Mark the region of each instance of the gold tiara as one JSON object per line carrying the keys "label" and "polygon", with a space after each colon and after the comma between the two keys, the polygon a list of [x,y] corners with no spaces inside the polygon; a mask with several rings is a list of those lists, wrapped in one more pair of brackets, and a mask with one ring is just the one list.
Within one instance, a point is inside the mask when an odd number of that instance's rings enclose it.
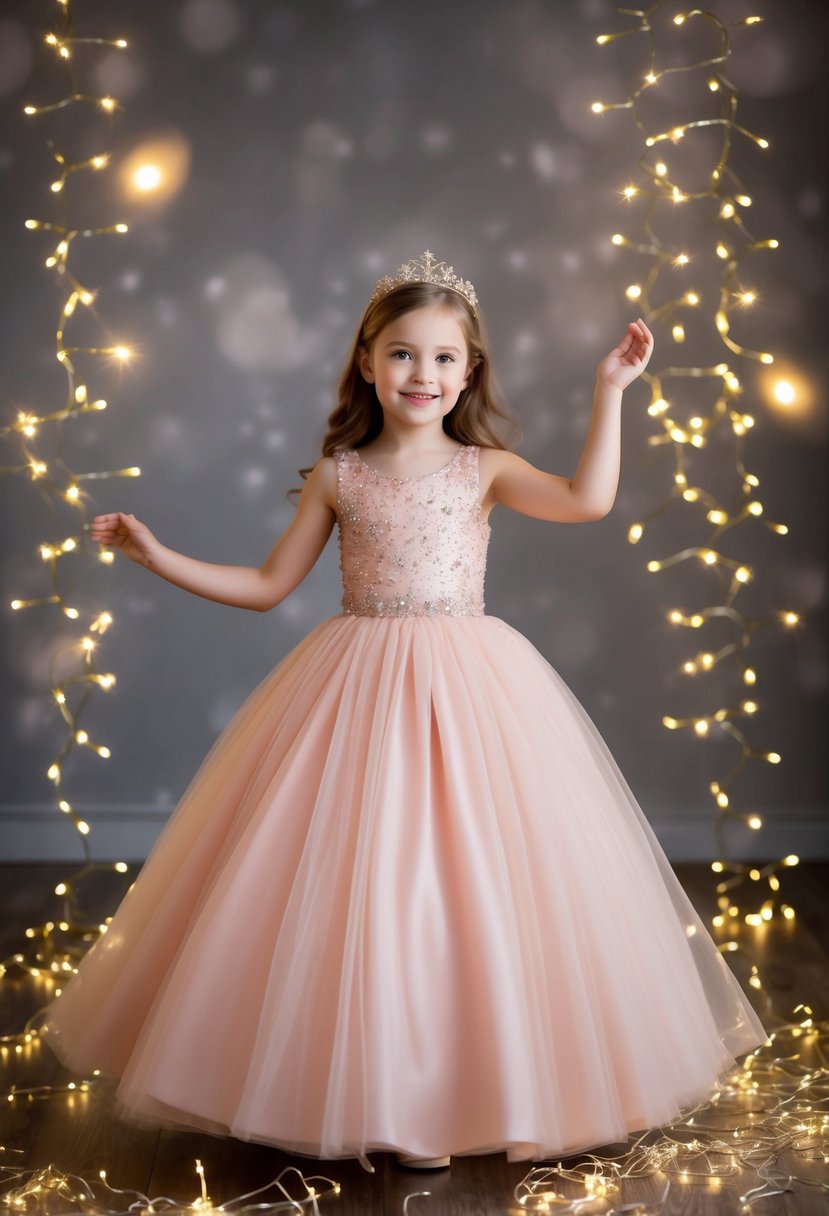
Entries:
{"label": "gold tiara", "polygon": [[477,317],[477,297],[473,285],[455,275],[452,267],[443,262],[436,262],[430,250],[426,250],[421,259],[409,261],[400,266],[395,276],[385,276],[378,281],[368,302],[372,304],[397,287],[408,283],[427,282],[456,291],[464,296],[472,308],[473,312]]}

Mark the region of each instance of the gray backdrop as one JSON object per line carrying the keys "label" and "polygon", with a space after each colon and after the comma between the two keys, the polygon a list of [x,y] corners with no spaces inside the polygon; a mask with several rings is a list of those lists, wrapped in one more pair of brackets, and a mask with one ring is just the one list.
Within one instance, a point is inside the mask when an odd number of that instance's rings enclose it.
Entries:
{"label": "gray backdrop", "polygon": [[[90,482],[89,512],[134,511],[172,548],[219,563],[259,564],[293,516],[284,493],[315,458],[346,350],[375,279],[428,247],[475,283],[491,331],[497,370],[525,430],[520,453],[542,468],[570,477],[587,436],[594,367],[637,311],[622,295],[638,264],[608,243],[613,230],[632,226],[618,192],[633,175],[640,146],[629,114],[591,115],[590,101],[623,97],[634,47],[597,48],[595,34],[625,24],[603,0],[460,0],[456,3],[349,0],[281,3],[264,0],[84,0],[74,5],[79,35],[128,38],[129,50],[77,50],[82,79],[92,92],[113,92],[126,108],[111,126],[87,106],[26,120],[21,106],[61,95],[41,42],[54,4],[5,0],[0,17],[0,91],[5,105],[0,160],[4,278],[2,344],[4,422],[23,406],[46,411],[64,404],[66,380],[54,360],[54,330],[63,293],[43,266],[50,239],[23,227],[26,217],[57,218],[47,137],[78,158],[111,148],[117,166],[148,138],[176,136],[192,157],[179,189],[160,203],[127,197],[115,172],[70,182],[74,223],[130,222],[130,235],[79,242],[71,266],[86,285],[100,288],[97,307],[112,336],[135,345],[139,356],[119,375],[105,362],[78,362],[93,397],[108,397],[110,409],[65,426],[62,456],[75,471],[141,465],[141,479]],[[754,202],[748,221],[754,236],[778,236],[782,251],[748,276],[763,294],[746,336],[777,351],[816,387],[813,411],[789,419],[765,405],[747,367],[744,404],[758,419],[746,449],[769,517],[791,526],[785,540],[752,523],[722,548],[755,565],[758,578],[736,606],[749,613],[791,606],[808,618],[797,633],[761,630],[750,654],[758,669],[760,713],[748,727],[754,745],[782,752],[781,766],[754,765],[735,790],[735,804],[768,817],[765,834],[730,834],[734,856],[825,855],[826,619],[825,525],[826,185],[816,134],[825,92],[821,77],[822,5],[729,2],[713,6],[726,19],[765,12],[766,25],[736,33],[729,74],[740,89],[740,120],[773,141],[767,155],[737,139],[733,159]],[[640,382],[625,395],[621,484],[614,510],[600,522],[565,527],[494,510],[486,607],[525,633],[557,669],[591,714],[672,858],[707,857],[714,851],[706,783],[735,759],[733,744],[665,731],[660,717],[735,702],[741,689],[731,666],[711,684],[690,685],[677,669],[701,638],[667,626],[666,610],[712,603],[716,587],[697,574],[649,575],[644,562],[684,544],[680,512],[667,512],[638,549],[626,543],[627,526],[663,498],[670,462],[668,448],[648,448],[647,389]],[[241,612],[188,595],[120,558],[110,569],[72,558],[77,602],[115,613],[99,663],[119,676],[116,691],[93,698],[83,725],[113,752],[108,762],[79,749],[66,769],[65,794],[93,825],[92,847],[99,857],[142,857],[214,739],[256,684],[311,627],[340,608],[336,532],[318,565],[296,592],[269,615]],[[0,851],[6,858],[81,857],[76,835],[54,809],[45,771],[64,736],[48,695],[48,663],[79,631],[50,607],[13,614],[11,597],[49,593],[36,545],[77,531],[74,513],[37,495],[25,478],[2,477],[2,765]],[[722,434],[690,467],[733,501],[733,444]],[[103,335],[92,326],[72,333],[98,345]],[[2,464],[18,464],[19,451],[6,444]],[[663,325],[655,364],[671,343]],[[56,450],[51,431],[35,452]]]}

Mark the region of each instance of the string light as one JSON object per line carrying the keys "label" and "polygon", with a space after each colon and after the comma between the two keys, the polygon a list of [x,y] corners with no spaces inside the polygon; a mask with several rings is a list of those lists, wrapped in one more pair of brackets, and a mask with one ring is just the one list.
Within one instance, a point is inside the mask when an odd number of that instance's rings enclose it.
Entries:
{"label": "string light", "polygon": [[[98,346],[72,345],[65,337],[80,307],[93,316],[104,333],[107,327],[95,308],[97,291],[80,282],[69,265],[75,241],[128,232],[124,222],[88,228],[69,220],[66,185],[77,174],[99,173],[110,167],[110,152],[100,152],[74,163],[50,141],[52,155],[62,172],[50,187],[65,211],[61,222],[27,218],[26,229],[53,234],[57,239],[44,263],[55,275],[63,299],[55,336],[55,357],[67,377],[67,403],[61,408],[43,413],[32,407],[19,410],[14,421],[0,428],[0,435],[17,453],[17,462],[1,467],[1,473],[30,482],[39,494],[67,507],[77,520],[60,540],[46,539],[36,548],[50,583],[50,593],[11,599],[13,611],[47,607],[56,609],[67,619],[80,622],[87,612],[66,599],[63,568],[68,561],[73,567],[72,586],[77,586],[76,559],[89,556],[88,483],[106,478],[140,476],[142,470],[135,466],[105,471],[72,471],[62,457],[41,457],[34,449],[35,441],[48,438],[50,450],[67,446],[61,434],[65,424],[88,414],[105,410],[109,402],[90,393],[87,383],[78,375],[73,356],[106,357],[123,364],[132,357],[131,349],[120,341]],[[92,695],[109,693],[116,684],[116,675],[97,667],[95,643],[113,623],[112,613],[103,610],[88,618],[80,640],[50,656],[49,679],[53,703],[65,728],[64,742],[46,769],[46,776],[54,787],[57,805],[72,823],[87,863],[90,858],[90,827],[61,793],[64,766],[69,755],[79,746],[104,759],[110,758],[110,749],[90,736],[81,723]],[[57,29],[44,36],[45,46],[54,52],[70,82],[69,93],[50,105],[26,105],[23,112],[33,118],[71,106],[74,102],[94,100],[107,112],[120,108],[111,97],[92,98],[79,87],[72,65],[74,49],[84,44],[126,49],[127,40],[75,37],[69,2],[61,3]],[[112,566],[114,554],[110,548],[100,545],[96,556],[103,566]],[[64,672],[74,664],[76,673],[57,675],[58,666]]]}
{"label": "string light", "polygon": [[[9,1167],[0,1167],[0,1171],[10,1171],[19,1183],[0,1196],[0,1204],[12,1211],[36,1209],[39,1213],[54,1214],[78,1210],[92,1216],[125,1216],[128,1212],[153,1216],[160,1213],[172,1216],[192,1216],[193,1212],[205,1216],[224,1213],[240,1216],[255,1213],[265,1216],[285,1212],[305,1211],[318,1214],[320,1200],[341,1195],[341,1184],[323,1175],[306,1176],[296,1166],[287,1166],[271,1181],[260,1187],[214,1205],[207,1194],[204,1169],[200,1160],[195,1159],[201,1194],[190,1203],[165,1196],[151,1198],[138,1190],[114,1187],[108,1182],[106,1169],[100,1169],[95,1182],[56,1169],[52,1165],[25,1172]],[[256,1198],[274,1190],[279,1197],[271,1200]],[[116,1207],[116,1197],[123,1197]],[[130,1199],[128,1207],[123,1202]]]}
{"label": "string light", "polygon": [[[755,832],[763,826],[762,815],[733,806],[735,783],[750,764],[780,764],[781,756],[773,749],[752,745],[742,725],[757,717],[757,669],[748,656],[758,631],[769,628],[789,630],[800,626],[801,615],[787,606],[753,617],[738,611],[735,605],[739,592],[758,578],[751,564],[723,553],[722,544],[747,523],[781,536],[788,534],[788,526],[768,516],[759,492],[759,478],[744,466],[744,441],[755,425],[755,416],[741,405],[744,388],[735,368],[735,357],[749,364],[773,365],[774,355],[737,340],[759,295],[745,280],[746,263],[779,247],[776,238],[754,238],[746,228],[743,213],[753,202],[733,170],[730,158],[734,139],[740,137],[758,149],[768,149],[769,141],[737,123],[737,90],[723,69],[731,53],[729,28],[712,12],[694,9],[670,15],[663,0],[642,11],[618,10],[633,21],[625,31],[602,37],[601,45],[630,33],[646,46],[644,82],[638,70],[625,101],[594,103],[596,114],[612,109],[630,109],[643,144],[637,170],[624,192],[630,208],[639,208],[639,230],[613,233],[611,244],[644,260],[646,268],[625,291],[649,325],[666,325],[676,347],[710,350],[712,338],[723,347],[723,361],[650,368],[642,375],[652,394],[647,412],[659,426],[647,445],[669,447],[673,460],[668,493],[660,504],[629,526],[628,542],[640,544],[651,522],[682,504],[705,533],[701,542],[647,562],[647,570],[656,574],[692,562],[702,573],[710,605],[694,612],[672,607],[666,618],[673,628],[699,629],[720,621],[731,630],[727,641],[715,647],[703,645],[679,662],[682,676],[713,679],[717,672],[736,668],[739,679],[754,694],[731,705],[715,693],[712,709],[691,715],[663,715],[664,728],[690,731],[700,740],[723,734],[738,748],[734,765],[709,783],[718,850],[723,856],[725,823],[734,821]],[[782,860],[763,868],[759,885],[747,879],[748,867],[732,866],[733,885],[742,887],[753,906],[739,909],[729,889],[728,911],[713,918],[714,925],[759,924],[770,918],[790,919],[794,909],[779,900],[777,875],[792,863]],[[710,437],[723,430],[734,444],[736,480],[732,501],[722,501],[708,489],[705,466],[689,480],[689,452],[705,453]],[[708,117],[687,116],[657,131],[659,82],[681,72],[698,89],[688,91]],[[698,251],[671,245],[672,218],[679,204],[694,208],[703,242]],[[716,45],[705,59],[682,53],[684,33],[702,23],[715,33]],[[715,280],[715,289],[702,291],[696,281],[681,291],[667,285],[666,271],[691,271]],[[686,164],[681,149],[700,127],[720,133],[716,146],[694,146],[694,158]],[[674,144],[671,167],[651,149]],[[785,404],[790,382],[781,378],[778,401]],[[638,99],[648,86],[647,123]],[[671,42],[667,65],[662,64],[662,38]],[[740,26],[755,26],[759,18],[733,23]]]}
{"label": "string light", "polygon": [[[106,334],[106,326],[95,308],[96,292],[76,278],[70,261],[76,241],[129,231],[124,222],[93,228],[69,221],[69,184],[79,175],[100,173],[110,167],[110,153],[101,152],[74,163],[50,142],[60,173],[49,192],[63,212],[60,222],[27,218],[26,230],[51,234],[55,240],[44,266],[55,274],[61,304],[55,339],[55,357],[67,377],[66,404],[56,410],[20,409],[12,422],[0,428],[0,438],[15,449],[16,462],[0,468],[1,473],[32,484],[38,496],[68,509],[73,519],[61,536],[44,540],[36,547],[41,567],[47,569],[51,593],[11,600],[14,612],[43,607],[56,608],[68,620],[86,623],[76,640],[50,654],[48,676],[52,704],[60,719],[65,739],[44,773],[54,788],[57,809],[73,826],[86,862],[73,876],[56,884],[55,893],[63,900],[59,918],[27,929],[25,946],[0,962],[0,979],[18,985],[27,979],[46,1003],[60,992],[60,985],[75,972],[81,957],[106,930],[109,923],[93,924],[79,910],[79,894],[95,872],[127,873],[124,861],[93,863],[90,859],[90,826],[61,790],[67,758],[78,748],[107,760],[111,750],[85,727],[84,718],[91,698],[113,691],[117,675],[97,665],[101,639],[114,622],[109,610],[100,609],[91,614],[66,600],[64,581],[78,584],[77,560],[81,558],[81,580],[88,570],[87,484],[108,477],[139,477],[141,470],[134,466],[106,471],[71,470],[63,457],[40,456],[34,445],[46,435],[50,450],[63,451],[68,446],[63,434],[65,424],[107,408],[107,401],[92,394],[87,383],[78,374],[71,356],[110,357],[122,363],[131,357],[131,349],[118,341],[99,346],[70,345],[64,336],[84,308]],[[78,85],[72,64],[74,49],[82,44],[127,48],[125,39],[75,38],[69,0],[60,0],[55,30],[45,36],[44,45],[56,54],[62,78],[69,74],[70,92],[57,102],[45,106],[27,105],[23,112],[34,119],[77,102],[95,100],[105,112],[121,108],[110,98],[90,98]],[[31,1101],[68,1092],[74,1101],[98,1083],[98,1073],[79,1082],[44,1086],[11,1086],[6,1101]],[[19,1033],[0,1036],[0,1055],[5,1063],[10,1057],[33,1058],[40,1044],[34,1016]],[[106,567],[113,562],[112,550],[100,545],[97,558]]]}
{"label": "string light", "polygon": [[[717,1194],[726,1177],[741,1216],[749,1216],[755,1205],[789,1192],[795,1182],[825,1192],[829,1186],[829,1112],[829,1073],[826,1066],[829,1043],[829,1022],[816,1020],[809,1005],[798,1004],[789,1019],[772,1030],[768,1040],[720,1078],[706,1101],[680,1111],[681,1117],[657,1129],[630,1136],[621,1154],[578,1153],[585,1163],[566,1169],[562,1164],[534,1166],[515,1187],[514,1200],[521,1210],[576,1215],[600,1198],[607,1216],[657,1216],[666,1210],[671,1191],[695,1187],[694,1207],[704,1208],[707,1196]],[[688,1199],[675,1200],[687,1207]]]}

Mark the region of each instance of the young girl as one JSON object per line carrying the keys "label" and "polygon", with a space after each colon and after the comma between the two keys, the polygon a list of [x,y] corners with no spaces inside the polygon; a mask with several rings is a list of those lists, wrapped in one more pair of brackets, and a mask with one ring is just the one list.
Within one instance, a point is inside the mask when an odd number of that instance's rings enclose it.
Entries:
{"label": "young girl", "polygon": [[668,1122],[708,1097],[737,1056],[765,1043],[767,1034],[687,896],[597,729],[563,680],[522,634],[484,611],[483,580],[493,506],[560,523],[598,520],[611,510],[619,478],[621,394],[652,355],[653,337],[641,318],[598,366],[591,428],[573,479],[541,471],[502,445],[495,425],[502,419],[474,288],[428,252],[378,283],[360,323],[317,463],[307,471],[295,519],[260,568],[213,565],[169,550],[131,513],[96,516],[91,536],[180,587],[219,602],[264,612],[284,600],[311,570],[337,523],[344,588],[342,611],[314,628],[254,689],[203,761],[108,928],[47,1012],[42,1032],[65,1065],[81,1073],[96,1067],[119,1077],[115,1112],[131,1120],[207,1130],[323,1158],[356,1156],[370,1172],[369,1150],[392,1150],[403,1163],[428,1168],[448,1165],[451,1155],[506,1151],[510,1161],[568,1156]]}

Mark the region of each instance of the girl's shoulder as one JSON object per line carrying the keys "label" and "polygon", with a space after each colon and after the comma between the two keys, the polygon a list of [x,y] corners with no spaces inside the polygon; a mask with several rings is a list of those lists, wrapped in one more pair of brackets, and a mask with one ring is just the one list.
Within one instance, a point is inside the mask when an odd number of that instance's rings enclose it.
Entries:
{"label": "girl's shoulder", "polygon": [[494,475],[516,465],[514,464],[522,459],[508,449],[481,445],[479,451],[479,462],[482,471],[490,472]]}
{"label": "girl's shoulder", "polygon": [[337,467],[337,459],[341,454],[336,452],[333,456],[321,456],[311,469],[306,479],[305,486],[311,496],[320,499],[328,506],[336,511],[338,482]]}

